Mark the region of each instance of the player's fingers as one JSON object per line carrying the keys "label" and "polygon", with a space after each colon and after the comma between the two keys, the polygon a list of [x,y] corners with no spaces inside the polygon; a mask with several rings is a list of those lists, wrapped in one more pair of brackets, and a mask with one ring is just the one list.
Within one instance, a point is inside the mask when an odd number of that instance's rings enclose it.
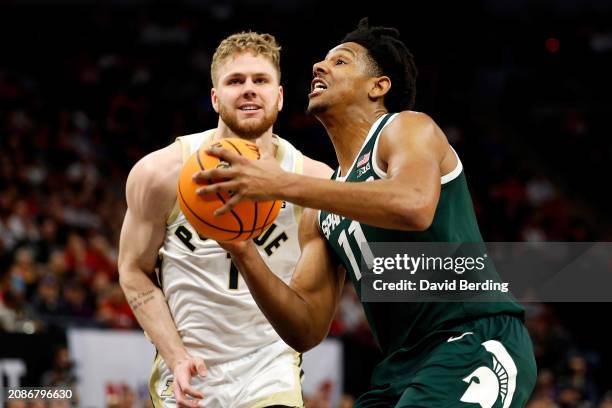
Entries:
{"label": "player's fingers", "polygon": [[200,399],[203,398],[203,394],[191,386],[190,381],[190,376],[185,376],[188,378],[184,379],[179,378],[177,382],[179,386],[184,398],[183,398],[186,402],[186,396],[188,395],[194,398]]}
{"label": "player's fingers", "polygon": [[212,146],[205,151],[209,154],[217,157],[229,163],[239,163],[245,160],[241,155],[235,153],[223,148]]}
{"label": "player's fingers", "polygon": [[236,177],[238,174],[237,169],[230,167],[225,168],[221,167],[197,172],[191,178],[198,184],[206,184],[210,181],[217,179],[230,179]]}
{"label": "player's fingers", "polygon": [[197,359],[196,362],[196,368],[197,372],[200,377],[204,377],[207,373],[207,369],[205,364],[203,360],[201,359]]}
{"label": "player's fingers", "polygon": [[216,216],[220,216],[225,214],[230,211],[240,202],[245,198],[240,194],[235,194],[231,199],[226,202],[223,206],[214,211],[214,215]]}
{"label": "player's fingers", "polygon": [[183,393],[180,397],[175,394],[175,397],[177,405],[178,408],[191,408],[194,401],[195,402],[197,403],[197,401],[187,399]]}
{"label": "player's fingers", "polygon": [[212,193],[227,192],[238,191],[239,187],[239,183],[235,181],[231,180],[229,181],[221,182],[201,187],[196,190],[196,194],[203,196],[204,195]]}
{"label": "player's fingers", "polygon": [[177,405],[178,408],[188,407],[189,401],[187,400],[185,395],[184,395],[177,379],[175,378],[173,382],[173,391],[174,395]]}
{"label": "player's fingers", "polygon": [[197,408],[200,400],[183,398],[181,399],[176,399],[177,405],[178,408]]}
{"label": "player's fingers", "polygon": [[203,398],[203,394],[192,387],[191,386],[187,386],[183,388],[183,393],[186,395],[188,395],[194,398],[201,399]]}

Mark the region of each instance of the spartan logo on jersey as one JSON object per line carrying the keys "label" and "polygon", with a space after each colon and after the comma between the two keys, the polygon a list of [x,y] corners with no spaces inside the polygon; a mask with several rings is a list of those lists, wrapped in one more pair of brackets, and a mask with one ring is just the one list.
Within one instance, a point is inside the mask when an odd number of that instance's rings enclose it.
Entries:
{"label": "spartan logo on jersey", "polygon": [[486,366],[482,366],[473,371],[473,372],[462,380],[470,385],[469,386],[459,401],[478,404],[483,408],[492,408],[496,402],[501,399],[502,408],[508,408],[511,404],[516,385],[517,368],[513,360],[501,342],[493,340],[490,340],[482,343],[485,349],[492,354],[493,364],[493,370]]}

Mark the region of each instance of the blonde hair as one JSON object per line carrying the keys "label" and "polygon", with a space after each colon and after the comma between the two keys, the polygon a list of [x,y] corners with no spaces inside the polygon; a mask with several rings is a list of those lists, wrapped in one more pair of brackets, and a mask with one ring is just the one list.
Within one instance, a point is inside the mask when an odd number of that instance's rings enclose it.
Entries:
{"label": "blonde hair", "polygon": [[228,58],[238,53],[249,52],[256,56],[262,55],[272,63],[276,70],[280,81],[280,48],[274,36],[270,34],[262,34],[254,32],[241,32],[229,36],[221,41],[214,54],[212,59],[211,70],[211,78],[214,86],[216,79],[217,72],[221,64]]}

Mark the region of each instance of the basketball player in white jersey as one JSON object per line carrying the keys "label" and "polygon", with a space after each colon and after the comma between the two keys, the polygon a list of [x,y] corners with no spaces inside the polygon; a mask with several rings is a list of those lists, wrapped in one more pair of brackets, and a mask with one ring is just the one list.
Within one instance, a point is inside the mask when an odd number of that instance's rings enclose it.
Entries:
{"label": "basketball player in white jersey", "polygon": [[[280,85],[279,48],[273,36],[249,32],[235,34],[223,40],[214,54],[211,69],[213,84],[211,95],[213,107],[219,114],[218,127],[211,130],[178,138],[176,142],[141,159],[130,172],[126,187],[127,209],[120,239],[119,268],[121,286],[139,322],[158,350],[151,377],[150,390],[155,407],[240,407],[303,406],[300,376],[300,355],[282,341],[260,311],[226,251],[215,241],[199,236],[182,214],[176,202],[176,188],[182,163],[204,143],[228,137],[240,137],[256,142],[263,156],[274,157],[285,170],[328,178],[332,172],[328,166],[305,157],[288,142],[273,134],[272,127],[283,104],[283,90]],[[270,267],[284,282],[289,282],[299,255],[297,228],[302,208],[285,202],[277,220],[255,240],[262,256]],[[151,276],[159,265],[157,280],[162,289],[154,284]]]}

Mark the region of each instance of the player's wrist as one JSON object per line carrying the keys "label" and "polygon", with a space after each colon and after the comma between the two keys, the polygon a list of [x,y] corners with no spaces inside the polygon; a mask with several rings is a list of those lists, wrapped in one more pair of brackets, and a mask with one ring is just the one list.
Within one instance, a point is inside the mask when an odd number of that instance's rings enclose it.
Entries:
{"label": "player's wrist", "polygon": [[185,351],[187,350],[182,350],[184,351],[177,352],[177,354],[168,359],[167,363],[168,367],[171,371],[175,370],[179,364],[185,361],[189,361],[192,357]]}
{"label": "player's wrist", "polygon": [[247,241],[231,242],[220,242],[220,245],[229,252],[233,259],[238,260],[242,259],[248,256],[250,251],[251,251],[255,248],[254,244],[252,240],[245,240]]}
{"label": "player's wrist", "polygon": [[296,173],[290,172],[284,172],[283,177],[279,177],[280,183],[279,187],[277,189],[274,199],[279,200],[283,200],[292,201],[292,203],[294,198],[299,198],[300,180],[300,175]]}

